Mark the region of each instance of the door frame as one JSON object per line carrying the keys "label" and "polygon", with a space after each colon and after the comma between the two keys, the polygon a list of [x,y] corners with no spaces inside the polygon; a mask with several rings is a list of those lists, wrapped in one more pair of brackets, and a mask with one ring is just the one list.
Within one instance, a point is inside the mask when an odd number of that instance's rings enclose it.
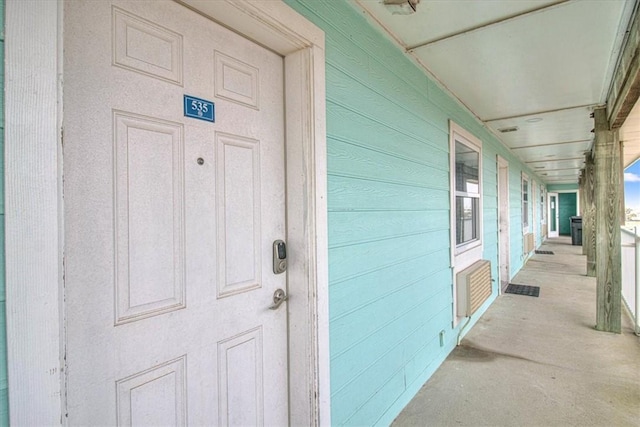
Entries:
{"label": "door frame", "polygon": [[537,244],[536,227],[539,226],[537,219],[537,208],[538,210],[536,184],[535,182],[530,182],[530,200],[529,202],[531,206],[532,214],[531,219],[532,225],[530,228],[530,233],[532,233],[534,237],[534,249],[537,248]]}
{"label": "door frame", "polygon": [[[499,281],[498,288],[499,294],[502,294],[503,288],[503,264],[503,256],[506,260],[506,266],[507,276],[504,282],[508,283],[510,279],[510,223],[509,200],[509,165],[508,161],[497,154],[497,171],[498,175],[497,179],[498,187],[498,227],[499,233],[498,237],[499,241],[498,248],[498,271]],[[506,214],[506,230],[500,233],[500,220],[502,214]],[[501,188],[500,174],[503,169],[506,174],[506,188]],[[506,239],[506,245],[502,239]],[[503,248],[506,248],[506,254],[505,251]]]}
{"label": "door frame", "polygon": [[[579,216],[580,214],[580,192],[576,189],[574,190],[557,190],[554,192],[558,194],[558,207],[559,205],[559,200],[560,194],[575,194],[576,196],[576,209],[575,216]],[[559,224],[558,226],[558,233],[559,231]],[[558,210],[558,216],[559,214],[559,208]]]}
{"label": "door frame", "polygon": [[[559,196],[558,192],[547,192],[548,221],[547,225],[548,229],[548,238],[555,238],[559,237],[559,220],[558,216],[559,206]],[[554,231],[551,230],[552,221],[550,216],[552,212],[551,203],[551,197],[555,197],[556,204],[554,216],[553,222],[554,221],[556,226],[556,230]]]}
{"label": "door frame", "polygon": [[[63,37],[63,1],[40,2],[37,7],[23,0],[6,0],[5,60],[5,222],[7,337],[10,423],[17,425],[65,425],[66,416],[64,360],[65,352],[64,255],[62,127]],[[285,70],[286,142],[286,162],[287,234],[290,258],[288,277],[290,301],[288,305],[289,355],[289,423],[295,425],[330,425],[327,222],[325,76],[324,32],[282,2],[182,0],[183,4],[283,56]]]}

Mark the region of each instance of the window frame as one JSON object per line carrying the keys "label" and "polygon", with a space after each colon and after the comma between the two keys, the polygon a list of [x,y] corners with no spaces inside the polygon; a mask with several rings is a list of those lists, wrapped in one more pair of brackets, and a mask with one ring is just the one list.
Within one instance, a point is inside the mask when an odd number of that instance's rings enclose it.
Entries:
{"label": "window frame", "polygon": [[[482,141],[454,122],[450,121],[450,131],[449,135],[450,151],[450,208],[452,261],[457,270],[462,269],[476,261],[482,258],[483,242],[483,161]],[[461,192],[456,190],[456,141],[478,153],[478,193]],[[478,199],[477,238],[470,241],[458,244],[456,240],[457,231],[456,208],[456,196],[463,196],[468,197],[469,195]]]}
{"label": "window frame", "polygon": [[540,199],[541,219],[541,223],[542,225],[546,225],[546,191],[544,185],[540,185]]}
{"label": "window frame", "polygon": [[[521,187],[520,185],[521,193],[521,217],[523,234],[528,234],[530,231],[531,215],[529,214],[529,210],[531,206],[531,181],[529,177],[526,173],[522,172],[521,177]],[[525,182],[527,191],[525,192]],[[527,197],[527,200],[525,200],[525,193]]]}

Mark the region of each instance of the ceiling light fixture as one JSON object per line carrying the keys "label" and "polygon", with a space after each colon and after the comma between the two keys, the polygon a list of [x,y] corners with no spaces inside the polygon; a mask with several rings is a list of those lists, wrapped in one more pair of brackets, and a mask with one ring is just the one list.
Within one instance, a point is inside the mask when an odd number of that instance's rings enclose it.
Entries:
{"label": "ceiling light fixture", "polygon": [[421,1],[419,0],[384,0],[383,3],[387,8],[394,15],[408,15],[416,12],[418,3]]}
{"label": "ceiling light fixture", "polygon": [[534,117],[536,118],[531,118],[526,120],[526,122],[531,123],[536,123],[542,121],[543,119],[539,117]]}

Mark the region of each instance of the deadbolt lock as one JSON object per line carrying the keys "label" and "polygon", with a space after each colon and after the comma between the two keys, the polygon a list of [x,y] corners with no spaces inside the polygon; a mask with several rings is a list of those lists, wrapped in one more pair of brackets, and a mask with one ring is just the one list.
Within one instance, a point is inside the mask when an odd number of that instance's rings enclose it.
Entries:
{"label": "deadbolt lock", "polygon": [[286,243],[282,240],[276,240],[273,244],[273,272],[276,274],[280,274],[286,271],[287,265]]}

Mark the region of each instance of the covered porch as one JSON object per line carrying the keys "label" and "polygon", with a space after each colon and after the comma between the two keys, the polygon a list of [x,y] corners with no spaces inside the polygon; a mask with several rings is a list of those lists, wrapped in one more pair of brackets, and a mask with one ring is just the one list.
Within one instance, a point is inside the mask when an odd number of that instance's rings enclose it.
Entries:
{"label": "covered porch", "polygon": [[[637,419],[639,347],[620,301],[621,251],[619,230],[622,193],[621,157],[640,158],[640,140],[619,128],[635,116],[629,110],[640,94],[640,0],[482,2],[398,0],[229,0],[123,1],[96,2],[7,0],[5,161],[6,347],[0,330],[0,361],[7,350],[7,374],[0,362],[0,424],[29,425],[160,425],[174,417],[174,425],[389,425],[412,398],[397,425],[630,424]],[[583,212],[586,261],[581,248],[561,239],[544,241],[553,231],[553,193],[577,192],[575,208]],[[243,196],[239,215],[226,214],[225,143],[218,134],[254,151],[237,187],[256,191],[228,191]],[[279,156],[269,166],[258,164],[261,135],[250,133],[258,106],[278,114]],[[117,159],[129,158],[128,132],[117,132],[124,111],[147,134],[138,152],[140,180],[131,180]],[[215,40],[229,29],[254,48],[266,48],[284,74],[270,77],[248,52]],[[265,82],[242,89],[256,99],[230,98],[221,76],[227,63],[236,65],[233,84],[261,74]],[[227,293],[227,260],[243,262],[253,256],[255,277]],[[218,122],[207,123],[185,113],[185,98],[192,95],[218,108]],[[238,234],[248,249],[226,252],[226,217],[248,220]],[[540,298],[500,294],[502,282],[541,286]],[[483,300],[471,310],[471,293],[463,284],[473,265],[484,266],[477,282]],[[129,22],[140,39],[131,39],[136,64],[114,61],[128,37]],[[227,355],[239,336],[246,345],[241,368],[228,370]],[[103,88],[103,81],[127,83],[130,106]],[[273,205],[286,206],[277,218],[280,234],[259,222]],[[173,139],[162,145],[162,162],[156,162],[155,137],[157,122]],[[284,104],[257,103],[258,88],[281,87],[273,98]],[[134,410],[126,410],[138,383],[150,384]],[[251,314],[221,306],[242,294]],[[133,282],[123,272],[130,264],[150,273]],[[135,192],[140,215],[119,210]],[[96,111],[100,104],[102,132],[83,113]],[[139,225],[141,239],[129,242],[129,223]],[[95,83],[89,65],[113,77]],[[259,192],[271,181],[280,183],[273,197]],[[229,399],[228,378],[238,373],[234,397]],[[5,319],[3,286],[0,282],[0,320]],[[160,89],[141,89],[137,80],[147,80]],[[553,250],[555,255],[532,255],[535,248]],[[156,245],[157,229],[164,232],[164,245]],[[273,344],[273,356],[263,351],[263,343]],[[216,336],[198,337],[200,330],[215,331]],[[289,253],[286,275],[279,263]],[[130,181],[144,184],[130,193]],[[156,195],[158,176],[166,183]],[[242,50],[247,57],[226,60]],[[135,412],[140,423],[125,421]],[[131,263],[128,253],[143,253]],[[117,345],[105,340],[122,335]]]}
{"label": "covered porch", "polygon": [[586,260],[580,246],[572,246],[570,237],[547,239],[539,250],[553,251],[553,255],[534,254],[510,283],[540,286],[539,298],[504,293],[499,297],[394,422],[393,426],[426,425],[494,426],[515,425],[605,425],[627,426],[637,425],[640,415],[640,338],[634,334],[633,323],[627,312],[622,315],[622,334],[604,333],[595,330],[596,278],[586,276]]}

